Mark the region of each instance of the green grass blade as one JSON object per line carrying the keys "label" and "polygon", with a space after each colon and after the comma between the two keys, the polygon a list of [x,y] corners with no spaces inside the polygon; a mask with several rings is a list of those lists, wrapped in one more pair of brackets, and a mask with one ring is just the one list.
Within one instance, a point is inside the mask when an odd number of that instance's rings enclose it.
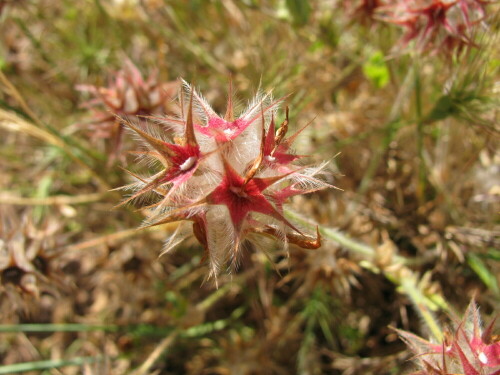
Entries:
{"label": "green grass blade", "polygon": [[77,324],[16,324],[12,325],[0,325],[0,333],[34,332],[78,332],[99,331],[116,332],[118,329],[118,327],[113,325],[99,325]]}
{"label": "green grass blade", "polygon": [[67,366],[80,366],[84,364],[92,363],[100,361],[102,359],[99,357],[76,357],[76,358],[65,360],[48,360],[29,362],[0,366],[0,374],[10,374],[28,371],[38,371],[62,367]]}
{"label": "green grass blade", "polygon": [[480,257],[473,253],[469,253],[467,256],[467,262],[471,268],[477,275],[481,280],[492,292],[496,294],[500,294],[500,289],[495,275],[489,270],[487,266]]}

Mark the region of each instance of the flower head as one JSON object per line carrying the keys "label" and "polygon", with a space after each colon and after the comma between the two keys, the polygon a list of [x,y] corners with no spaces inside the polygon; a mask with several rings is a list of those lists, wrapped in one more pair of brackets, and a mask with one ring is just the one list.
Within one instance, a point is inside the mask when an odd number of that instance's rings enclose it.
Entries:
{"label": "flower head", "polygon": [[0,293],[6,293],[9,297],[32,296],[38,297],[42,291],[51,291],[53,286],[48,280],[57,281],[58,278],[53,266],[57,254],[54,250],[54,234],[59,227],[53,222],[47,222],[43,228],[37,230],[25,216],[20,224],[11,219],[3,221],[0,216]]}
{"label": "flower head", "polygon": [[[204,122],[195,126],[197,131],[202,135],[211,138],[219,143],[229,142],[235,139],[260,118],[262,113],[269,113],[283,100],[269,101],[268,95],[257,95],[254,100],[243,113],[236,118],[234,113],[232,81],[230,81],[229,88],[228,102],[224,116],[218,115],[200,94],[193,90],[192,93],[196,100],[199,111],[200,119]],[[265,102],[266,108],[260,108]]]}
{"label": "flower head", "polygon": [[363,24],[367,24],[372,22],[376,18],[376,14],[379,9],[385,5],[385,0],[357,0],[359,1],[344,0],[344,3],[348,11],[350,18],[358,20]]}
{"label": "flower head", "polygon": [[111,152],[111,160],[115,159],[120,153],[123,135],[123,127],[115,116],[156,115],[170,113],[169,103],[176,93],[179,86],[178,82],[159,83],[156,72],[152,74],[145,80],[140,71],[130,60],[126,60],[124,68],[116,73],[108,87],[99,87],[88,85],[80,85],[76,88],[81,91],[90,93],[94,98],[84,105],[94,109],[94,118],[89,126],[93,137],[107,139],[109,148]]}
{"label": "flower head", "polygon": [[439,343],[430,342],[409,332],[397,330],[401,337],[415,354],[421,370],[414,374],[429,375],[450,375],[454,374],[475,375],[500,375],[500,342],[493,339],[493,329],[494,321],[485,329],[483,330],[478,308],[473,299],[469,305],[462,320],[456,323],[453,329],[445,335],[443,342]]}
{"label": "flower head", "polygon": [[[153,201],[150,205],[151,213],[145,224],[154,225],[176,221],[192,223],[192,233],[203,246],[210,264],[212,276],[216,276],[225,262],[229,261],[233,266],[237,265],[242,244],[254,234],[276,238],[287,243],[293,243],[306,248],[316,248],[320,246],[319,233],[314,237],[306,235],[285,217],[283,207],[292,196],[307,193],[330,186],[319,178],[326,164],[315,168],[301,166],[294,164],[301,156],[295,154],[291,148],[296,137],[303,129],[286,139],[288,124],[288,109],[286,119],[277,131],[274,120],[276,109],[281,100],[273,100],[270,94],[258,94],[243,114],[236,118],[233,113],[231,84],[226,114],[221,118],[194,88],[185,83],[185,92],[180,95],[180,117],[155,117],[156,122],[142,129],[131,123],[125,124],[144,141],[148,150],[138,155],[160,163],[160,171],[149,177],[140,177],[134,174],[136,182],[126,187],[135,191],[125,202],[149,195]],[[166,245],[167,250],[180,243],[186,234],[181,225]],[[186,106],[186,96],[190,101]]]}
{"label": "flower head", "polygon": [[401,40],[400,45],[405,48],[411,41],[415,41],[415,46],[418,51],[435,53],[440,52],[448,54],[461,49],[467,45],[474,45],[471,36],[473,26],[480,22],[485,16],[485,7],[487,2],[482,0],[419,0],[415,1],[399,0],[393,4],[383,7],[383,20],[401,26],[407,30]]}

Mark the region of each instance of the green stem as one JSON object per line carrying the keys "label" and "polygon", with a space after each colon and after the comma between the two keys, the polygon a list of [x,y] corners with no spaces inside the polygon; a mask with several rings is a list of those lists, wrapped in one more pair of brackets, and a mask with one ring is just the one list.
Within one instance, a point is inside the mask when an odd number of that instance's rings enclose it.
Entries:
{"label": "green stem", "polygon": [[319,232],[326,237],[336,242],[346,248],[362,256],[371,258],[375,256],[375,250],[369,246],[362,243],[356,241],[339,231],[334,229],[321,227]]}
{"label": "green stem", "polygon": [[60,135],[58,131],[48,126],[33,112],[17,89],[4,74],[0,70],[0,83],[4,86],[3,90],[17,102],[26,115],[30,117],[31,121],[25,120],[16,114],[5,111],[0,108],[0,120],[11,120],[3,127],[20,130],[23,129],[29,134],[37,137],[59,148],[74,161],[90,172],[90,173],[104,189],[108,190],[112,188],[108,183],[105,178],[100,175],[90,164],[79,155],[74,152],[74,148],[70,146],[65,138]]}
{"label": "green stem", "polygon": [[72,359],[66,360],[48,360],[29,362],[0,366],[0,374],[9,374],[30,371],[38,371],[50,369],[67,366],[80,366],[85,364],[93,363],[102,360],[98,357],[77,357]]}
{"label": "green stem", "polygon": [[[426,296],[423,291],[417,284],[418,280],[416,274],[404,265],[409,262],[406,258],[396,255],[392,255],[392,263],[381,269],[376,265],[377,250],[373,248],[353,239],[339,231],[321,226],[318,226],[321,234],[327,238],[332,240],[354,253],[364,258],[364,264],[368,263],[367,269],[377,272],[382,272],[387,279],[400,288],[398,289],[408,296],[436,339],[442,339],[442,333],[436,320],[432,313],[432,309],[441,308],[448,310],[447,303],[441,295],[436,295]],[[285,211],[285,216],[299,223],[305,227],[312,228],[315,226],[306,219],[297,214],[290,211]],[[438,305],[435,301],[439,301]]]}
{"label": "green stem", "polygon": [[[367,245],[357,241],[351,238],[340,231],[322,226],[319,226],[320,233],[326,237],[334,241],[355,253],[367,258],[373,258],[376,254],[375,249]],[[303,226],[310,229],[314,229],[316,225],[312,223],[300,215],[294,212],[286,210],[285,212],[285,216],[299,223]],[[404,261],[404,258],[400,258],[400,260]]]}
{"label": "green stem", "polygon": [[419,162],[418,171],[418,182],[417,195],[421,203],[425,201],[425,194],[427,186],[427,180],[426,167],[424,157],[424,125],[422,111],[422,100],[421,81],[418,63],[415,61],[416,68],[414,69],[415,73],[415,104],[417,128],[416,140],[417,144],[417,150]]}
{"label": "green stem", "polygon": [[389,147],[394,138],[398,126],[398,122],[397,120],[400,114],[404,100],[408,95],[408,91],[411,90],[412,84],[412,78],[414,74],[414,67],[412,66],[407,72],[402,84],[399,90],[387,120],[384,130],[384,136],[382,145],[376,152],[374,156],[371,160],[360,184],[358,191],[359,195],[363,195],[369,187],[371,182],[386,151]]}
{"label": "green stem", "polygon": [[428,302],[425,297],[418,288],[416,284],[416,280],[412,278],[402,278],[400,286],[403,291],[410,299],[420,315],[422,317],[430,331],[434,337],[438,342],[441,342],[443,338],[443,334],[441,329],[432,312],[428,306]]}
{"label": "green stem", "polygon": [[115,332],[119,330],[119,327],[114,325],[95,325],[72,323],[64,323],[62,324],[20,324],[4,325],[0,325],[0,333],[11,333],[26,332],[30,333],[39,332],[83,332],[98,331]]}

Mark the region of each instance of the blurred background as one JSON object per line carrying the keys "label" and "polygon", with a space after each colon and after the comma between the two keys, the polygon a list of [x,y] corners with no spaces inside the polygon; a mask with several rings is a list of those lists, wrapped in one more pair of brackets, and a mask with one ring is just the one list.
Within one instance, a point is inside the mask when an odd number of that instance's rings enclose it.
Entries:
{"label": "blurred background", "polygon": [[[4,0],[0,2],[0,298],[0,374],[24,371],[29,374],[401,374],[411,370],[410,353],[391,326],[429,337],[446,328],[448,314],[460,315],[474,295],[486,320],[499,309],[500,213],[500,167],[498,115],[498,4],[481,1],[408,1],[192,0],[98,0],[66,1]],[[192,239],[160,258],[163,243],[176,226],[170,225],[138,230],[145,213],[132,206],[113,209],[124,196],[113,190],[131,181],[122,168],[143,171],[148,166],[134,164],[137,142],[117,125],[112,114],[175,114],[175,99],[180,77],[195,84],[218,112],[224,113],[230,76],[242,111],[259,88],[278,97],[289,94],[290,128],[296,130],[314,120],[295,145],[297,153],[310,155],[308,163],[330,160],[327,181],[337,187],[292,200],[293,218],[310,229],[319,223],[324,245],[315,251],[291,246],[288,253],[272,241],[267,244],[269,257],[250,246],[237,273],[221,275],[218,288],[204,280],[208,271],[201,246]]]}

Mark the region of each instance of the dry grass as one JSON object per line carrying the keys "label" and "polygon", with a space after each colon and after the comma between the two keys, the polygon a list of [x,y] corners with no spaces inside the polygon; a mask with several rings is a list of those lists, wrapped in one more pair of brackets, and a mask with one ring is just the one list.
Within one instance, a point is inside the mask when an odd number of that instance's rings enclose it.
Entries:
{"label": "dry grass", "polygon": [[[412,54],[393,55],[402,30],[379,21],[351,19],[339,2],[313,1],[310,8],[299,1],[160,1],[38,1],[0,2],[0,96],[0,233],[3,244],[19,239],[13,234],[25,220],[31,222],[57,255],[46,259],[50,272],[35,271],[39,293],[31,296],[5,277],[4,260],[0,288],[0,361],[5,366],[23,363],[34,373],[51,374],[398,374],[406,372],[411,355],[389,326],[440,337],[439,322],[447,312],[462,311],[474,295],[487,318],[500,308],[500,224],[500,167],[498,115],[498,21],[487,19],[489,29],[475,31],[479,48],[468,49],[456,59]],[[200,245],[189,239],[177,250],[159,258],[163,243],[175,225],[136,231],[145,213],[126,206],[113,211],[122,194],[111,190],[129,182],[120,162],[108,167],[105,143],[91,138],[84,125],[92,122],[92,114],[80,105],[89,99],[74,89],[79,84],[106,86],[113,73],[121,69],[128,56],[145,75],[157,68],[164,83],[180,77],[199,86],[217,110],[224,111],[228,78],[231,74],[239,98],[246,102],[259,86],[279,97],[288,93],[292,130],[316,118],[296,147],[299,154],[310,154],[312,161],[330,160],[330,181],[343,191],[329,189],[292,201],[304,227],[319,223],[324,242],[318,251],[291,247],[288,254],[271,241],[262,244],[270,257],[249,245],[238,272],[220,278],[218,289],[203,281],[208,271]],[[135,150],[134,140],[127,135],[122,149]],[[47,222],[57,222],[58,232],[44,231]],[[43,366],[27,363],[44,360]],[[135,155],[125,156],[130,165]]]}

